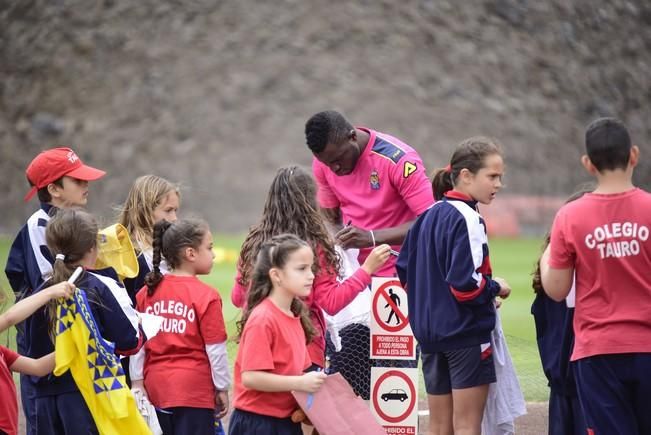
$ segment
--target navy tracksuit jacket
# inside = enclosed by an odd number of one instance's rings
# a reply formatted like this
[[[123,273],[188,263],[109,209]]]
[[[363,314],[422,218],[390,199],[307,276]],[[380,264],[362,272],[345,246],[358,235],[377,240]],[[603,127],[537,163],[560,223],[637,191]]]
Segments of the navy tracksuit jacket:
[[[400,280],[407,290],[410,325],[424,353],[429,353],[459,349],[490,342],[490,335],[495,325],[495,309],[493,300],[501,288],[491,277],[491,270],[485,225],[483,219],[476,210],[476,201],[451,190],[443,200],[439,201],[419,217],[409,231],[403,244],[396,266]]]

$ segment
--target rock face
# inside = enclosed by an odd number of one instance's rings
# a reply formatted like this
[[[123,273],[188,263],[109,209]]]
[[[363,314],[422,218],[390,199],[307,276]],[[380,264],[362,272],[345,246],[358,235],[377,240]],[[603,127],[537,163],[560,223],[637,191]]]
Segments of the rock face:
[[[304,122],[312,113],[331,108],[342,110],[353,122],[393,134],[417,147],[429,168],[445,165],[456,143],[472,134],[495,135],[504,145],[508,165],[507,188],[513,193],[566,195],[587,178],[579,164],[585,124],[599,115],[614,115],[624,119],[643,152],[636,182],[651,188],[649,141],[651,134],[651,2],[645,1],[484,0],[479,2],[362,0],[353,2],[214,0],[185,2],[166,0],[115,1],[49,0],[0,1],[0,187],[5,201],[0,220],[0,232],[13,233],[36,205],[21,203],[27,188],[23,169],[39,150],[56,145],[71,145],[87,163],[107,170],[109,175],[92,186],[90,209],[111,222],[113,206],[121,202],[135,176],[152,172],[183,184],[183,210],[206,217],[217,231],[245,230],[259,216],[270,179],[281,164],[311,162],[303,137]]]

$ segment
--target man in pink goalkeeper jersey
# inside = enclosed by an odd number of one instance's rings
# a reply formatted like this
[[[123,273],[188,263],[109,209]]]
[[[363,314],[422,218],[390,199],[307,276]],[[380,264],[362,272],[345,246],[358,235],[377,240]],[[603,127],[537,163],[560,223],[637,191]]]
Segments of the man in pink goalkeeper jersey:
[[[336,235],[337,242],[345,248],[360,248],[359,260],[361,264],[373,247],[382,243],[390,244],[397,252],[409,228],[415,218],[434,203],[432,189],[421,159],[415,150],[395,137],[363,127],[354,127],[337,111],[324,111],[314,115],[306,122],[305,131],[307,144],[313,155],[313,173],[318,187],[317,198],[329,221],[342,228]],[[395,258],[391,258],[376,274],[380,276],[395,276]]]
[[[337,111],[325,111],[313,115],[307,122],[305,128],[306,142],[313,155],[313,172],[317,186],[317,200],[327,219],[339,229],[335,237],[337,243],[344,248],[360,248],[358,260],[362,263],[376,244],[388,243],[398,252],[408,230],[414,220],[434,203],[433,192],[421,159],[414,149],[395,137],[366,128],[354,127]],[[327,349],[331,372],[340,372],[351,385],[356,393],[366,400],[370,399],[370,372],[372,366],[392,366],[415,367],[418,361],[369,360],[370,348],[370,331],[367,324],[354,322],[338,331],[342,347],[338,353],[329,342]],[[374,275],[380,276],[396,276],[395,257],[391,257]]]

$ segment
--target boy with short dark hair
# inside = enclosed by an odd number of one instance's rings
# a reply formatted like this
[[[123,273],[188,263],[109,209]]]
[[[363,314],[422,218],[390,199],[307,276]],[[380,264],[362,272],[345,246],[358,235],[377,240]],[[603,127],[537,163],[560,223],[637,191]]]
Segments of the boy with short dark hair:
[[[105,175],[104,171],[85,165],[72,149],[61,147],[43,151],[33,159],[26,170],[26,176],[31,188],[25,197],[25,201],[29,201],[36,193],[40,201],[40,208],[29,218],[16,237],[10,249],[5,271],[10,284],[18,300],[29,295],[43,283],[44,277],[51,272],[53,259],[45,243],[45,228],[54,209],[86,206],[88,191],[88,182],[96,180]],[[35,421],[34,392],[28,377],[21,375],[21,396],[27,423],[27,434],[31,435],[34,431],[33,421]],[[20,354],[26,353],[21,323],[17,327],[17,347]]]
[[[651,414],[648,410],[651,393],[651,318],[651,284],[647,276],[651,268],[651,245],[649,239],[651,224],[651,195],[632,184],[633,171],[639,160],[639,149],[631,143],[629,134],[624,124],[614,118],[600,118],[589,125],[586,134],[586,154],[582,158],[583,167],[597,179],[597,189],[562,207],[555,218],[551,235],[551,242],[540,261],[543,288],[552,299],[560,301],[566,298],[576,273],[576,304],[574,321],[575,343],[572,358],[578,391],[589,434],[632,434],[651,433]]]

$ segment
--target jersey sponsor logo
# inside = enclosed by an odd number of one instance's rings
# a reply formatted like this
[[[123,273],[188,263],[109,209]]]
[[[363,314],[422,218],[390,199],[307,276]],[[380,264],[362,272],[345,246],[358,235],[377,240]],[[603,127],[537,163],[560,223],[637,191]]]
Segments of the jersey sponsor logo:
[[[407,178],[417,170],[417,165],[418,164],[407,161],[404,163],[403,170],[403,178]]]
[[[649,237],[649,231],[648,227],[631,222],[616,222],[598,226],[591,232],[585,236],[584,243],[588,249],[598,249],[601,259],[610,258],[618,258],[639,255],[641,248],[641,242],[646,242]]]
[[[372,148],[372,151],[377,154],[390,160],[394,163],[398,163],[399,160],[405,155],[405,151],[396,145],[381,138],[377,138]]]
[[[380,181],[378,171],[374,169],[371,173],[370,176],[369,183],[370,181],[370,186],[372,190],[379,190],[380,188]]]

